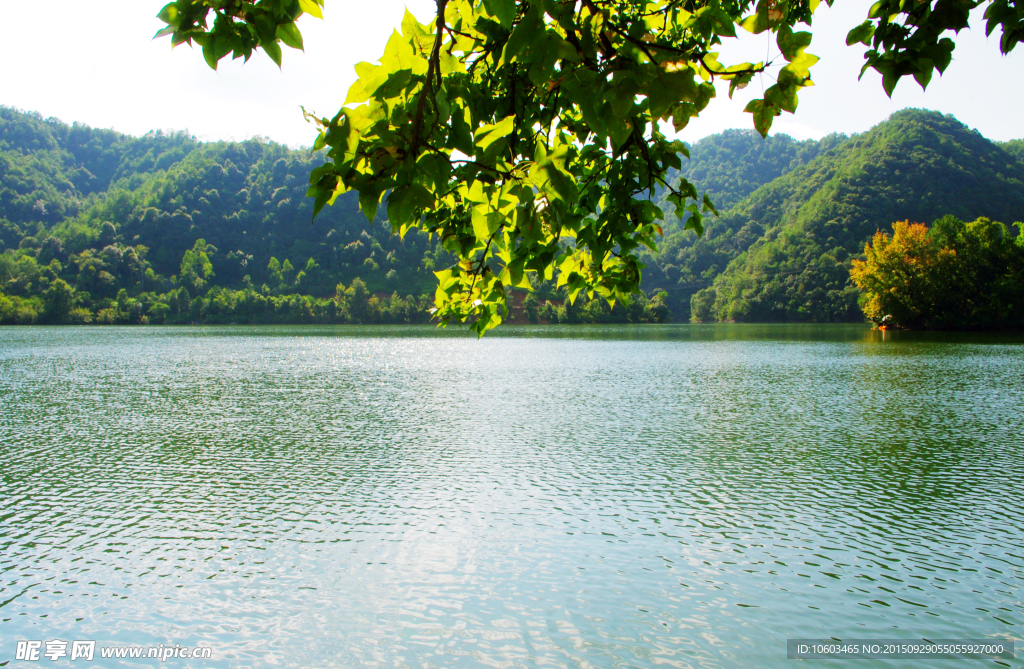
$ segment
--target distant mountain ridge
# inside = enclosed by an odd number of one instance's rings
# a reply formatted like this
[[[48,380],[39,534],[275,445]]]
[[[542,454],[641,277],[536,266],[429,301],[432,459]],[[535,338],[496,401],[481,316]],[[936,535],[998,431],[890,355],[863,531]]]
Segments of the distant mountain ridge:
[[[1018,159],[1019,161],[1024,162],[1024,139],[1019,139],[1017,140],[1012,140],[1007,142],[997,143],[1001,148]]]

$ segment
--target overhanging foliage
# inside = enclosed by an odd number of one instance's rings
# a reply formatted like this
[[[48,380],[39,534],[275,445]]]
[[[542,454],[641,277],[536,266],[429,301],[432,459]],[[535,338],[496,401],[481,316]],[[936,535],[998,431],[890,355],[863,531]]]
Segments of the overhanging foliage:
[[[358,191],[361,208],[371,221],[383,200],[392,229],[402,235],[414,227],[439,236],[459,263],[437,273],[436,315],[442,323],[470,320],[480,335],[508,314],[508,287],[529,285],[528,272],[557,280],[573,298],[582,290],[612,303],[627,300],[640,284],[639,251],[656,246],[665,212],[650,200],[659,186],[670,191],[664,202],[699,233],[703,215],[715,207],[686,180],[671,186],[665,178],[669,168],[678,168],[686,147],[662,134],[662,122],[681,129],[709,104],[716,79],[730,81],[730,95],[770,63],[719,63],[717,47],[740,26],[754,33],[773,32],[784,62],[772,86],[747,106],[758,132],[766,134],[775,115],[796,110],[800,89],[811,84],[810,33],[793,30],[798,23],[810,24],[818,0],[736,2],[715,0],[609,1],[438,0],[435,21],[424,26],[408,13],[377,64],[361,63],[345,105],[333,118],[316,118],[322,131],[314,146],[327,149],[328,162],[312,174],[310,191],[317,211],[348,190]],[[295,20],[304,13],[320,17],[323,0],[177,0],[160,13],[175,44],[197,42],[211,67],[229,54],[247,59],[261,47],[280,65],[280,44],[303,47]],[[949,64],[954,44],[945,33],[965,27],[969,10],[981,3],[958,0],[911,2],[880,0],[847,40],[872,44],[866,65],[883,73],[883,85],[889,94],[902,76],[914,76],[923,87]],[[988,3],[989,32],[1002,26],[1001,48],[1005,54],[1020,40],[1023,12],[1007,0]]]

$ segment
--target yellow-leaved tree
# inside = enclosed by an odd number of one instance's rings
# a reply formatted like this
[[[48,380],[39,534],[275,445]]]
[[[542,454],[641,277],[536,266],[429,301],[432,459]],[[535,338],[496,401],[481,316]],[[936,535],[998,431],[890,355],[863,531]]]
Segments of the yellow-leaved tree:
[[[894,223],[892,236],[878,231],[865,248],[865,260],[854,260],[850,276],[861,291],[861,306],[869,320],[910,328],[935,329],[1015,329],[1024,327],[1024,235],[1013,236],[1005,225],[982,217],[968,224],[947,215],[930,229],[924,224],[905,221]]]

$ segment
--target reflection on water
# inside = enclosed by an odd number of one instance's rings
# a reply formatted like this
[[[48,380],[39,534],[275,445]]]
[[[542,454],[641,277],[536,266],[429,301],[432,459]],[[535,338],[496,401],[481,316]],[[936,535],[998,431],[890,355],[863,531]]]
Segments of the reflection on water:
[[[63,638],[111,643],[209,645],[216,658],[193,666],[566,667],[784,667],[786,637],[1022,638],[1024,559],[1024,417],[1024,348],[1018,338],[904,334],[884,342],[880,333],[849,326],[589,327],[508,329],[480,341],[427,328],[0,328],[0,663],[14,659],[13,640]]]

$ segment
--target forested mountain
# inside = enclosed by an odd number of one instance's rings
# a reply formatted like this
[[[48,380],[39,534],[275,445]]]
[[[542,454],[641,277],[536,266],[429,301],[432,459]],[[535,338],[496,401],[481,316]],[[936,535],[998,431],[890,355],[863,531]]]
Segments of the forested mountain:
[[[723,213],[761,186],[811,161],[825,151],[847,138],[841,135],[831,135],[819,141],[797,141],[786,135],[776,134],[763,139],[755,130],[734,129],[702,139],[688,147],[690,154],[680,170],[670,170],[670,182],[677,186],[680,177],[684,177],[694,184],[700,193],[707,192],[718,210]],[[680,228],[673,216],[669,216],[666,230],[674,231]],[[663,211],[670,212],[673,207],[663,206]],[[662,193],[659,199],[663,200],[666,193]]]
[[[432,272],[453,262],[440,243],[413,229],[404,239],[391,235],[387,222],[370,224],[358,210],[355,194],[345,195],[312,221],[312,200],[306,196],[310,173],[323,159],[267,141],[201,143],[184,134],[153,133],[137,138],[0,108],[0,322],[72,321],[149,322],[239,321],[410,322],[426,320],[436,280]],[[537,299],[516,301],[524,317],[574,322],[593,320],[665,320],[664,303],[641,297],[633,308],[610,314],[606,305],[583,303],[566,307],[552,285],[539,294],[556,302],[548,308]]]
[[[844,135],[830,135],[819,141],[809,140],[799,142],[786,135],[772,135],[764,139],[754,130],[729,130],[720,134],[707,137],[689,147],[690,155],[679,171],[671,175],[676,184],[681,175],[692,182],[699,192],[707,192],[720,213],[724,213],[762,186],[813,160],[845,140]],[[715,224],[715,219],[706,219],[712,226],[703,238],[683,229],[685,222],[666,212],[665,236],[658,255],[648,254],[645,258],[644,287],[666,291],[669,305],[677,320],[688,320],[692,295],[701,288],[710,285],[713,279],[739,253],[759,237],[764,230],[756,226],[741,230]],[[664,202],[665,195],[664,191],[657,196],[664,211],[671,212],[673,207]]]
[[[310,171],[320,157],[262,140],[204,143],[182,133],[153,133],[136,138],[0,107],[0,302],[0,321],[30,322],[61,303],[80,319],[126,322],[325,320],[422,321],[435,281],[431,272],[452,262],[440,245],[414,230],[403,240],[391,236],[386,222],[367,223],[353,199],[344,197],[311,222],[312,203],[305,195]],[[645,256],[644,290],[668,292],[656,302],[641,297],[637,307],[610,314],[598,304],[561,306],[562,295],[545,285],[535,299],[516,301],[521,314],[561,321],[660,320],[669,306],[678,321],[694,316],[701,320],[861,320],[856,288],[849,282],[849,264],[876,230],[889,230],[896,220],[930,222],[950,213],[967,221],[983,216],[1009,223],[1024,219],[1024,140],[995,144],[948,116],[906,109],[863,135],[799,142],[781,134],[764,139],[752,132],[733,130],[695,142],[680,174],[711,195],[722,215],[708,218],[701,239],[669,216],[660,253]],[[53,298],[59,281],[71,292]]]
[[[168,169],[198,147],[198,142],[183,133],[170,134],[151,133],[139,139],[106,130],[98,130],[77,124],[72,126],[0,106],[0,247],[16,248],[23,237],[34,235],[79,214],[114,182],[119,181],[129,188],[153,172]]]
[[[949,116],[920,110],[903,110],[866,133],[843,140],[828,138],[818,157],[758,189],[708,225],[703,239],[690,232],[671,234],[658,257],[650,257],[644,288],[666,288],[673,293],[670,304],[678,319],[685,314],[685,300],[692,295],[693,316],[699,320],[855,322],[864,318],[857,305],[857,290],[849,281],[849,264],[876,230],[891,230],[895,220],[930,222],[948,214],[970,221],[981,216],[1008,223],[1024,219],[1024,164],[1009,152],[1017,143],[999,146]]]
[[[75,254],[116,244],[148,247],[146,258],[156,274],[169,278],[178,273],[183,254],[201,238],[214,248],[209,251],[215,285],[239,286],[247,274],[254,285],[275,281],[271,258],[288,267],[283,278],[290,281],[313,260],[316,277],[308,273],[302,293],[332,294],[337,282],[361,277],[372,291],[401,289],[419,294],[432,288],[430,274],[437,249],[423,235],[409,234],[403,243],[379,223],[371,227],[352,201],[343,200],[312,222],[312,202],[305,196],[309,172],[319,161],[307,151],[290,151],[287,147],[264,141],[201,143],[183,134],[149,134],[139,139],[79,125],[70,125],[0,108],[0,226],[4,248],[33,247],[52,235],[62,242],[61,254]]]

